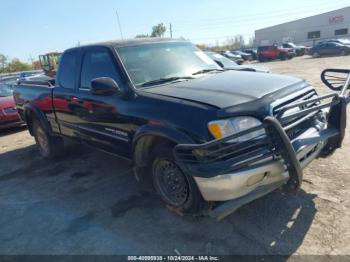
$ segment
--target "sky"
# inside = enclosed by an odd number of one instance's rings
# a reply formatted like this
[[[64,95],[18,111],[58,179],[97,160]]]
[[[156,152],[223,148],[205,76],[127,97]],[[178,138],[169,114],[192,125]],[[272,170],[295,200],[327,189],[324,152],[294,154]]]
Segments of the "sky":
[[[165,36],[170,36],[169,27],[171,22],[174,37],[183,37],[195,43],[215,44],[224,42],[238,34],[242,35],[247,39],[254,35],[254,30],[344,7],[350,6],[350,0],[338,0],[334,1],[324,0],[266,0],[262,1],[254,0],[237,1],[229,0],[0,0],[0,52],[11,59],[16,57],[27,63],[31,58],[37,61],[38,55],[53,51],[61,51],[74,46],[110,40],[121,39],[116,12],[118,12],[124,39],[134,37],[139,34],[151,33],[152,26],[163,22],[168,28]]]

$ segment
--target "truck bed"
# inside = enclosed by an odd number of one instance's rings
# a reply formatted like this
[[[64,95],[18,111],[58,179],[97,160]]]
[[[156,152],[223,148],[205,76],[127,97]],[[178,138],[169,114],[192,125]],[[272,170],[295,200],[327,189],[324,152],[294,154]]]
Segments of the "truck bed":
[[[53,117],[54,119],[54,112],[52,96],[53,92],[53,86],[50,82],[46,81],[20,81],[14,86],[14,90],[13,94],[15,101],[17,109],[23,120],[26,116],[24,114],[26,107],[31,107],[32,110],[37,110],[43,112],[48,118]]]

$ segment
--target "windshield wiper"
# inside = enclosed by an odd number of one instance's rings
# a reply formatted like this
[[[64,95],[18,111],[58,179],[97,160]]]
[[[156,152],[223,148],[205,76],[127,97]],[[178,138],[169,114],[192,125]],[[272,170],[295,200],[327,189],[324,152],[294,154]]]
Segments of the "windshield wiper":
[[[200,70],[192,74],[192,75],[196,75],[206,73],[215,71],[219,72],[223,72],[225,70],[219,69],[203,69],[201,70]]]
[[[154,80],[149,81],[142,84],[141,86],[144,87],[159,84],[170,82],[176,81],[179,80],[194,79],[194,77],[188,76],[183,76],[181,77],[174,77],[162,78]]]

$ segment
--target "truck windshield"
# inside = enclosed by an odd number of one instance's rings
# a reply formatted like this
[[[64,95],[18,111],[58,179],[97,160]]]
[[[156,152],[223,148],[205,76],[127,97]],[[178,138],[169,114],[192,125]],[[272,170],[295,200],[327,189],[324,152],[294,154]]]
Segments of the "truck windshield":
[[[192,44],[188,42],[170,42],[162,43],[143,44],[134,46],[118,47],[116,49],[132,81],[136,87],[145,86],[144,83],[154,83],[154,85],[164,83],[163,81],[158,81],[156,80],[172,79],[177,80],[181,79],[186,80],[193,78],[193,74],[200,72],[206,73],[221,69],[212,59]]]

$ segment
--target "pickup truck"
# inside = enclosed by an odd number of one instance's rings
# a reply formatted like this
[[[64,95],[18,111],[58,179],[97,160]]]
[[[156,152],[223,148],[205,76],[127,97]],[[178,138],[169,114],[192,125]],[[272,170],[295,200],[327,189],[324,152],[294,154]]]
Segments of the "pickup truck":
[[[286,48],[280,47],[276,45],[273,45],[269,46],[259,46],[257,50],[258,61],[263,62],[269,60],[278,59],[282,60],[291,59],[296,56],[296,54],[293,50],[292,48]]]
[[[334,92],[320,96],[306,81],[293,77],[271,74],[224,70],[192,43],[182,40],[149,38],[102,43],[73,48],[65,51],[61,59],[56,79],[48,82],[32,81],[19,81],[13,92],[18,111],[27,124],[30,134],[34,136],[40,152],[44,157],[53,158],[63,153],[65,140],[70,139],[114,154],[132,161],[136,179],[155,190],[166,205],[177,213],[204,214],[220,219],[247,203],[279,188],[289,191],[298,191],[302,182],[302,169],[315,158],[328,156],[341,146],[345,131],[346,107],[349,101],[349,69],[327,69],[322,74],[322,79]]]

